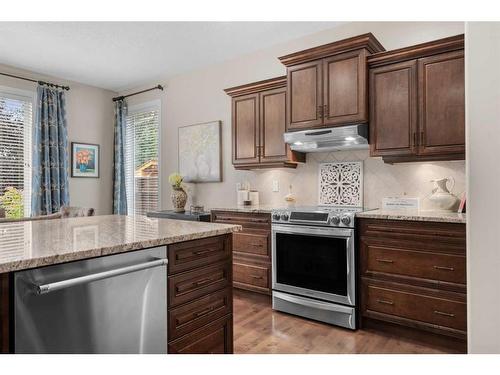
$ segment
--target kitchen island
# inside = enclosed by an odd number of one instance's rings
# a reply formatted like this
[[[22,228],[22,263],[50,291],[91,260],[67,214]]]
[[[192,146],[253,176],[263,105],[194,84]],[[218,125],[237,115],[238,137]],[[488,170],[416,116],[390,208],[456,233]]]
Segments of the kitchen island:
[[[168,319],[168,351],[181,353],[206,352],[232,352],[231,254],[232,233],[241,229],[240,225],[232,225],[113,215],[37,221],[13,222],[0,224],[0,352],[15,352],[15,326],[14,285],[15,275],[31,269],[41,272],[57,265],[68,265],[100,259],[110,259],[124,253],[139,254],[141,250],[150,249],[164,253],[169,262],[166,277],[167,301],[164,312]],[[53,294],[65,292],[81,286],[76,286]]]

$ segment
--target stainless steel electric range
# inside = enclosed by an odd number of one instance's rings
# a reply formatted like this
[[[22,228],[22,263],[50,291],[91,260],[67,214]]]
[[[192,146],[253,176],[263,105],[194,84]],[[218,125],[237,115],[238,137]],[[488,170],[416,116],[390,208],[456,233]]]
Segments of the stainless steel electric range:
[[[273,309],[356,330],[356,286],[355,263],[355,213],[362,209],[348,208],[303,207],[290,209],[276,210],[272,212],[272,297]]]

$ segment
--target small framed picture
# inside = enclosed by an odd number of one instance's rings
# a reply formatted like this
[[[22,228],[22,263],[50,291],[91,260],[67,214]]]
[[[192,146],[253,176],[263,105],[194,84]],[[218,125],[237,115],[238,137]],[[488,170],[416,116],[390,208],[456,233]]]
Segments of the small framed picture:
[[[71,142],[71,159],[72,163],[71,172],[71,177],[80,177],[99,178],[99,145],[94,144]]]

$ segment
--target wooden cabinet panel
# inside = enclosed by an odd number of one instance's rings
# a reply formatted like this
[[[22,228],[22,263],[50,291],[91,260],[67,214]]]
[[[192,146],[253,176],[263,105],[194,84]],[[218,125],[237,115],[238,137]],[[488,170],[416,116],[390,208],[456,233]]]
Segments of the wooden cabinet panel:
[[[322,114],[323,108],[323,101],[322,94],[323,90],[322,65],[322,60],[319,60],[290,67],[287,74],[288,82],[288,88],[289,106],[287,107],[288,113],[288,129],[294,130],[311,128],[321,126],[323,122]]]
[[[305,154],[291,151],[289,146],[284,143],[283,135],[286,130],[287,118],[287,98],[286,77],[284,76],[226,89],[226,93],[232,97],[232,130],[233,152],[233,164],[236,169],[250,169],[276,167],[286,167],[295,168],[298,162],[305,162]]]
[[[231,276],[231,262],[225,262],[210,266],[195,269],[195,270],[168,277],[168,298],[170,307],[174,307],[178,305],[189,301],[215,291],[230,286]]]
[[[250,94],[233,99],[233,119],[232,123],[233,141],[233,164],[238,164],[259,163],[258,149],[259,139],[259,99],[258,94]]]
[[[233,264],[233,279],[235,284],[244,289],[261,291],[268,293],[270,286],[270,266],[266,264],[258,264],[238,263],[238,260],[235,260]]]
[[[361,271],[363,275],[370,276],[376,276],[380,274],[385,274],[391,276],[405,276],[445,282],[461,284],[465,285],[466,281],[466,267],[465,256],[404,249],[390,245],[379,245],[368,239],[362,239],[360,250],[364,268]]]
[[[420,103],[420,142],[419,153],[425,155],[444,153],[454,153],[465,152],[465,108],[464,67],[464,51],[455,51],[449,53],[418,59]]]
[[[11,333],[10,330],[10,311],[12,310],[10,305],[9,290],[14,285],[10,285],[9,275],[8,273],[0,274],[0,354],[4,353],[5,354],[10,353],[10,342],[9,342]]]
[[[169,261],[168,266],[169,275],[186,270],[220,261],[231,256],[231,248],[230,237],[226,236],[218,236],[197,240],[184,242],[171,245],[168,246],[168,257]]]
[[[197,299],[191,302],[169,310],[168,315],[169,329],[168,331],[169,341],[175,339],[195,330],[221,317],[232,313],[232,295],[230,287]]]
[[[232,314],[217,320],[212,323],[207,325],[202,328],[187,335],[168,344],[168,353],[173,354],[214,354],[233,353],[233,344],[232,340],[233,334],[232,332],[233,328]]]
[[[425,340],[426,336],[423,332],[431,332],[439,337],[443,344],[464,350],[466,343],[466,224],[374,219],[358,219],[357,224],[359,236],[361,289],[360,294],[362,324],[366,323],[375,328],[378,321],[389,325],[386,327],[394,332],[405,332],[410,337],[418,337]]]
[[[417,86],[416,82],[417,66],[416,59],[406,62],[370,69],[370,132],[371,156],[396,155],[413,155],[416,151],[417,119]]]
[[[174,244],[168,246],[168,255],[169,259],[167,285],[168,308],[167,312],[168,326],[168,353],[232,353],[232,269],[231,265],[232,257],[232,234],[225,235],[195,240]]]
[[[212,218],[212,222],[215,222],[229,224],[235,224],[242,225],[244,229],[261,229],[270,231],[271,217],[269,213],[249,213],[230,211],[212,211],[211,214]]]
[[[283,135],[286,130],[286,87],[265,91],[260,94],[260,116],[261,114],[260,128],[261,136],[260,151],[261,163],[277,161],[285,161],[288,159],[287,150],[288,148],[283,139]]]
[[[270,257],[269,244],[270,240],[268,232],[264,231],[245,231],[243,232],[235,233],[233,239],[233,252],[245,253],[254,255],[261,256],[268,258]]]
[[[367,121],[367,78],[366,59],[367,53],[365,49],[341,54],[324,59],[323,62],[324,91],[323,89],[324,100],[323,117],[324,117],[323,126],[333,125]]]
[[[395,288],[395,284],[388,286],[380,286],[371,284],[367,281],[362,289],[365,294],[363,310],[368,311],[373,311],[423,322],[445,327],[451,328],[465,332],[467,327],[466,318],[466,303],[448,298],[427,295],[425,289],[413,291],[407,291]]]
[[[396,162],[465,159],[465,116],[464,65],[464,35],[456,36],[401,49],[372,55],[368,58],[370,82],[370,140],[372,156],[382,156],[386,162]]]

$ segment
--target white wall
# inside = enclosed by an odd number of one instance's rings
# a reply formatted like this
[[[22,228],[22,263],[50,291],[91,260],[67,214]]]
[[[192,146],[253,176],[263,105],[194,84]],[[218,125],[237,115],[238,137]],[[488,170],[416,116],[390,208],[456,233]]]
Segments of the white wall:
[[[500,117],[500,23],[481,23],[473,22],[466,25],[466,53],[467,152],[468,196],[467,209],[468,247],[468,347],[470,353],[500,353],[500,243],[499,239],[500,223],[498,217],[500,210],[500,176],[499,165],[500,135],[499,121]]]
[[[100,178],[69,178],[70,196],[70,205],[95,208],[98,214],[112,214],[112,181],[113,143],[113,120],[114,116],[112,98],[116,93],[107,90],[45,76],[4,65],[0,65],[0,72],[14,74],[34,79],[39,79],[70,86],[71,90],[66,92],[68,133],[69,142],[75,141],[92,143],[100,145]],[[0,76],[0,85],[30,91],[36,91],[36,84],[3,76]]]
[[[177,127],[214,120],[222,120],[223,166],[223,182],[191,185],[189,195],[196,203],[209,207],[233,205],[236,201],[235,183],[248,181],[261,192],[261,203],[281,204],[288,191],[288,185],[292,184],[301,204],[317,204],[317,162],[341,159],[365,160],[365,206],[378,207],[383,196],[403,195],[424,197],[430,193],[431,187],[429,179],[451,175],[458,181],[455,191],[458,195],[465,189],[465,162],[438,163],[410,163],[393,166],[384,164],[380,158],[369,158],[367,153],[344,153],[308,155],[308,162],[295,170],[279,169],[252,171],[235,171],[231,163],[231,113],[230,98],[223,92],[225,88],[282,75],[286,72],[285,67],[279,62],[278,57],[293,52],[368,32],[372,32],[388,50],[407,46],[465,32],[462,22],[447,23],[403,22],[350,23],[285,43],[220,64],[172,78],[167,82],[152,82],[145,87],[163,83],[167,84],[165,92],[156,91],[130,98],[129,105],[157,98],[162,98],[162,149],[161,168],[163,175],[162,201],[165,208],[170,207],[170,189],[165,181],[167,175],[177,170]],[[271,188],[274,178],[280,182],[280,192],[272,193]]]

